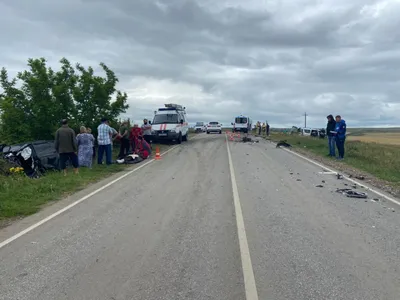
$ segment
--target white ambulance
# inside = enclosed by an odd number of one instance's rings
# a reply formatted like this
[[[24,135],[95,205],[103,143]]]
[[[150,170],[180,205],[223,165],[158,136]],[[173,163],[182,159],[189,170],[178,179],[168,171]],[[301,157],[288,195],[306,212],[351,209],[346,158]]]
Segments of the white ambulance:
[[[189,125],[187,121],[185,108],[180,105],[174,104],[165,104],[165,107],[158,109],[155,114],[152,124],[152,141],[157,142],[165,141],[174,142],[180,144],[184,141],[188,141]]]

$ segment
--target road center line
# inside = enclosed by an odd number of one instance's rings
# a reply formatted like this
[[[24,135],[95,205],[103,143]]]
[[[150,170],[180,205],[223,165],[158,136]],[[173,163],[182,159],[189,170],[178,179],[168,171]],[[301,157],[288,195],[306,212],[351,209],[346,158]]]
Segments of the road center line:
[[[124,174],[112,181],[98,189],[92,192],[76,201],[56,212],[38,222],[9,238],[0,243],[0,249],[33,230],[45,223],[51,220],[61,214],[93,196],[103,190],[109,187],[124,178],[139,170],[152,163],[156,159],[151,159],[138,167]],[[176,145],[161,154],[162,156],[175,149],[180,145]]]
[[[234,169],[228,140],[227,135],[225,137],[226,141],[231,179],[235,211],[238,234],[238,238],[239,242],[241,257],[242,267],[246,296],[246,300],[258,300],[258,295],[252,265],[248,244],[243,217],[237,185],[235,177]]]

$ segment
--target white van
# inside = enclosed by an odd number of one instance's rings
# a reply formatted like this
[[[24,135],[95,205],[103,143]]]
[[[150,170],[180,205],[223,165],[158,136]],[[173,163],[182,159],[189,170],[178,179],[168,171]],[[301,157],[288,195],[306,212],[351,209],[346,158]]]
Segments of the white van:
[[[306,136],[311,136],[311,133],[312,129],[310,128],[302,128],[301,131],[301,135]]]
[[[189,126],[187,121],[185,108],[180,105],[174,104],[165,104],[165,108],[159,108],[154,117],[152,124],[152,140],[156,142],[165,141],[174,141],[179,144],[188,140]]]
[[[232,123],[233,127],[233,132],[242,132],[247,133],[251,131],[252,127],[252,120],[248,117],[242,115],[235,117],[235,121],[236,122]]]

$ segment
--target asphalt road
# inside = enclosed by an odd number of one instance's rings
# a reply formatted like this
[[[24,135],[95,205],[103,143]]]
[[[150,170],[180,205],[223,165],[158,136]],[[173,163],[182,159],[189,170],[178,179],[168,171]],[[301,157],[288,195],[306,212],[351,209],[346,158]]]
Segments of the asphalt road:
[[[400,208],[385,202],[347,198],[335,192],[337,187],[345,187],[346,181],[337,179],[332,175],[319,173],[321,169],[265,142],[255,143],[228,142],[236,178],[232,183],[225,135],[202,135],[176,148],[162,158],[133,173],[37,228],[0,248],[0,299],[36,300],[104,300],[146,299],[153,300],[207,299],[226,300],[245,299],[249,288],[243,278],[254,277],[258,298],[264,300],[350,300],[396,300],[400,299]],[[243,241],[233,197],[236,186],[239,196],[252,269],[242,268],[243,252]],[[45,216],[46,211],[21,223],[15,224],[0,233],[0,242],[24,227]],[[59,207],[68,203],[59,202]]]

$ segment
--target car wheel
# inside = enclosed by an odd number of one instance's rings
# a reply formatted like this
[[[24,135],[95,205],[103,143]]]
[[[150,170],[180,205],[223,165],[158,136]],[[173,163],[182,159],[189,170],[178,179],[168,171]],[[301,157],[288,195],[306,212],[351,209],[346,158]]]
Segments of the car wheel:
[[[184,137],[183,135],[183,141],[188,141],[188,135],[187,133]]]
[[[179,134],[179,139],[178,137],[177,143],[180,144],[182,143],[182,138],[183,140],[182,134]]]
[[[219,134],[222,134],[222,131],[219,131]]]
[[[207,134],[210,134],[209,130],[208,132],[207,130]]]

